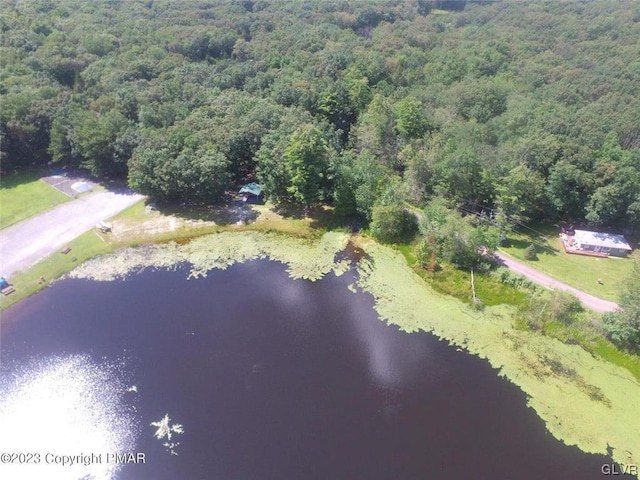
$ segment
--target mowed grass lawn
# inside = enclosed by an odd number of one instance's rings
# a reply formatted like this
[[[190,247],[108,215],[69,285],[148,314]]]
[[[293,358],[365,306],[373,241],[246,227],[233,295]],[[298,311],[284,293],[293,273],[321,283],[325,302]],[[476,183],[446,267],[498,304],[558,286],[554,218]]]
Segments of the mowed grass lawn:
[[[517,232],[508,235],[506,245],[499,248],[499,250],[543,272],[556,279],[597,297],[616,302],[619,300],[619,293],[621,285],[630,274],[632,269],[633,261],[628,258],[601,258],[566,254],[562,248],[558,230],[555,226],[537,224],[528,229],[522,228]],[[538,260],[528,262],[524,258],[524,251],[531,243],[535,243]],[[602,285],[598,282],[600,278]]]
[[[48,210],[57,205],[70,200],[71,198],[40,180],[40,173],[36,171],[24,171],[16,174],[4,176],[0,179],[0,229],[4,228],[23,220]]]

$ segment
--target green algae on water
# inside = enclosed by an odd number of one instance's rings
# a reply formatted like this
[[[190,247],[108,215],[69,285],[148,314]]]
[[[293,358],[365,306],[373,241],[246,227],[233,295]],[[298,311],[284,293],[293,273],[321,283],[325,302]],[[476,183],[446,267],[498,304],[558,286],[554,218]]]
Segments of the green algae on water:
[[[549,431],[566,444],[576,445],[585,452],[606,454],[608,446],[613,449],[613,459],[619,463],[640,464],[640,385],[629,371],[596,358],[578,346],[565,344],[541,335],[514,329],[511,309],[503,307],[488,307],[482,312],[475,311],[453,298],[436,293],[409,267],[399,253],[374,243],[363,246],[370,256],[370,261],[361,261],[358,267],[360,287],[374,296],[376,310],[383,320],[392,323],[409,332],[425,330],[488,360],[492,366],[499,369],[499,373],[520,387],[529,397],[528,403],[545,422]]]
[[[389,248],[361,239],[355,241],[367,252],[357,264],[358,278],[356,284],[348,287],[351,291],[367,291],[375,297],[375,308],[382,320],[395,324],[407,332],[428,331],[487,360],[505,377],[521,388],[529,397],[528,403],[544,421],[552,434],[569,445],[576,445],[585,452],[606,454],[608,446],[613,449],[613,460],[626,464],[640,464],[640,384],[628,371],[596,358],[578,346],[567,345],[542,335],[518,330],[513,327],[513,311],[508,307],[487,307],[481,312],[472,309],[456,299],[434,292],[406,263],[401,254]],[[349,239],[347,235],[333,232],[325,234],[318,240],[310,240],[275,234],[252,232],[226,232],[197,238],[183,245],[172,243],[125,249],[84,263],[69,274],[73,277],[100,280],[111,280],[148,268],[173,268],[185,264],[190,265],[190,277],[204,276],[213,269],[224,269],[237,262],[267,258],[285,263],[290,277],[317,281],[331,271],[338,275],[348,270],[349,262],[335,258],[345,248]]]
[[[331,232],[325,234],[318,240],[301,239],[288,236],[251,231],[241,233],[227,232],[200,237],[181,245],[173,242],[134,248],[126,248],[113,253],[89,260],[69,273],[70,277],[106,281],[126,276],[146,268],[156,268],[169,269],[184,264],[190,265],[190,277],[206,276],[208,272],[214,269],[225,269],[237,262],[267,258],[286,264],[289,275],[296,279],[318,280],[333,270],[338,274],[347,270],[343,261],[335,261],[336,254],[345,248],[349,236],[341,233]]]

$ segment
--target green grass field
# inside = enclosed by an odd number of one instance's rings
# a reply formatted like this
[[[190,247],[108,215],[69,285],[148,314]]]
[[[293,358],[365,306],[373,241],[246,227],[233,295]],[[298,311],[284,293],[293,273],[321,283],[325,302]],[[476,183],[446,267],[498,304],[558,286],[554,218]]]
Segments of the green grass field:
[[[537,224],[528,229],[522,229],[518,232],[509,234],[507,244],[499,250],[547,274],[556,279],[597,297],[612,301],[617,301],[621,283],[630,275],[633,263],[630,258],[601,258],[567,254],[563,251],[559,236],[559,232],[554,226]],[[528,262],[524,258],[524,251],[532,242],[536,245],[538,260]]]
[[[402,253],[409,266],[419,275],[429,283],[433,289],[441,293],[452,296],[470,305],[473,304],[472,300],[471,279],[469,271],[463,271],[447,264],[441,265],[437,272],[427,273],[424,269],[417,267],[412,245],[400,244],[391,246]],[[487,273],[477,272],[474,275],[474,282],[477,298],[485,305],[491,306],[505,304],[517,306],[522,305],[528,299],[528,294],[521,290],[504,285]]]
[[[2,177],[0,183],[0,229],[4,228],[25,219],[48,210],[57,205],[72,199],[39,179],[40,175],[38,171],[25,171],[12,175]]]

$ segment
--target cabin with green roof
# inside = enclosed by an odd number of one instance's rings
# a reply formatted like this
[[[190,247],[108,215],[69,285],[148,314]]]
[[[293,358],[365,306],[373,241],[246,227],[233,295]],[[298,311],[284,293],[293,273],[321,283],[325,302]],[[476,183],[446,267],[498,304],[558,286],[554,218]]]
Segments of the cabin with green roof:
[[[242,187],[239,191],[240,196],[243,198],[243,202],[247,203],[260,204],[264,203],[263,193],[261,185],[254,183],[248,183]]]

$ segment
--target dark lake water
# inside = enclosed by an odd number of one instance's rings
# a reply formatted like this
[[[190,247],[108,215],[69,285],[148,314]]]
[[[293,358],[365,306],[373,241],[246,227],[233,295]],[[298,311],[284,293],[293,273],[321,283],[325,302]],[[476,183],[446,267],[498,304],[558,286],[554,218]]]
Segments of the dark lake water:
[[[119,408],[128,413],[136,439],[133,451],[146,453],[145,465],[128,465],[117,471],[117,480],[296,480],[300,479],[399,480],[489,480],[602,479],[601,465],[609,461],[605,456],[587,455],[552,438],[534,411],[526,407],[526,397],[519,389],[497,375],[486,361],[460,352],[426,333],[406,334],[378,320],[370,295],[351,292],[345,287],[353,281],[351,273],[314,282],[289,279],[283,266],[277,262],[253,261],[209,274],[208,278],[187,281],[185,271],[143,272],[126,280],[105,283],[76,280],[64,280],[4,313],[1,354],[5,384],[27,365],[80,354],[97,364],[116,364],[123,386],[135,385],[137,391],[124,393]],[[156,429],[148,425],[166,415],[184,426],[184,433],[172,436],[179,443],[173,456],[153,434]],[[19,434],[4,430],[2,436]]]

